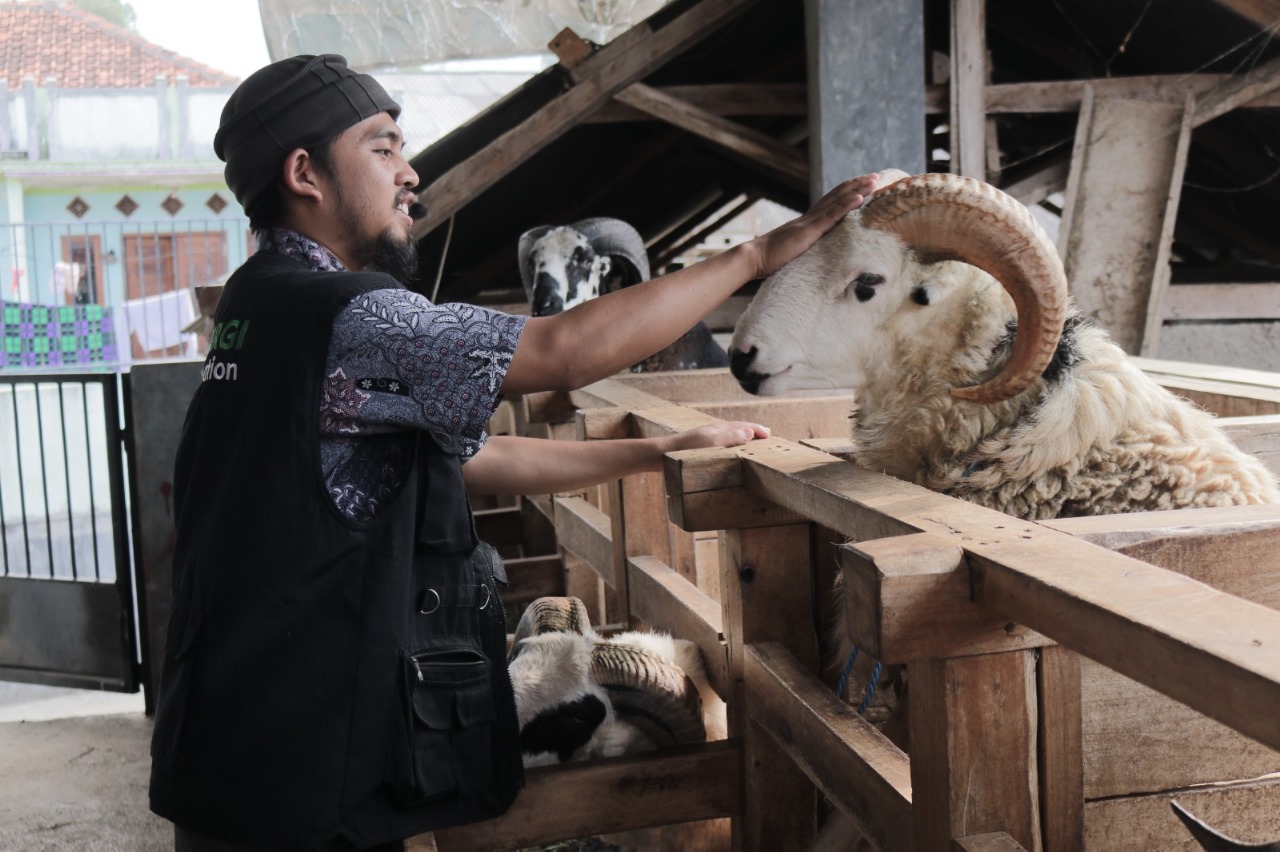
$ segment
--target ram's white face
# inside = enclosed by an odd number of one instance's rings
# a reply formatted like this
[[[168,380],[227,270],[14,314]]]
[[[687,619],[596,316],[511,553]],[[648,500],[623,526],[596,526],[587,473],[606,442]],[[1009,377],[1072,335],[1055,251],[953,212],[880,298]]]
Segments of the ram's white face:
[[[918,268],[898,237],[861,228],[854,212],[806,252],[769,278],[738,322],[730,351],[732,373],[748,392],[771,396],[799,389],[857,388],[865,383],[868,370],[887,356],[889,327],[924,323],[913,300]]]
[[[609,257],[596,254],[586,236],[571,227],[561,226],[552,229],[537,240],[531,249],[526,262],[529,268],[526,272],[532,284],[532,291],[529,295],[534,316],[554,315],[598,296],[602,284],[610,270],[611,262]]]

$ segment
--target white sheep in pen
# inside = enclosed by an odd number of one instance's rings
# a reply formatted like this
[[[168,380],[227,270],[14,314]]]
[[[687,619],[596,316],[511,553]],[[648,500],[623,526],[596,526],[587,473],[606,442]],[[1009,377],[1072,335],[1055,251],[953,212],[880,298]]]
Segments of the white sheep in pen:
[[[878,192],[813,247],[766,281],[738,324],[730,351],[731,371],[752,394],[776,395],[799,389],[853,388],[855,463],[1027,520],[1192,507],[1280,503],[1280,486],[1260,461],[1234,447],[1210,415],[1167,391],[1135,367],[1107,334],[1079,314],[1068,297],[1066,277],[1054,246],[1024,206],[992,186],[958,176],[885,171]],[[892,666],[881,677],[882,690],[868,719],[901,724],[902,671]],[[822,848],[851,848],[850,829],[837,818],[820,841]],[[840,629],[826,660],[828,669],[842,665],[853,649]],[[871,677],[866,657],[848,694],[859,695]]]
[[[1027,520],[1134,511],[1280,502],[1276,479],[1258,460],[1234,447],[1208,414],[1163,389],[1129,362],[1124,352],[1071,306],[1060,259],[1047,236],[1022,204],[989,185],[957,176],[881,173],[900,180],[876,192],[863,208],[764,283],[735,330],[731,353],[733,375],[750,392],[773,396],[801,388],[854,388],[854,434],[857,463]]]

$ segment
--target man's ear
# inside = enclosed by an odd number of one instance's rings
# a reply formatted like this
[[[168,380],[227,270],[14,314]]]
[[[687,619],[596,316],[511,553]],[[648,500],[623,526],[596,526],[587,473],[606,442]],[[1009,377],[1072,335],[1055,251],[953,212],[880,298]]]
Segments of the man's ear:
[[[324,194],[320,175],[315,162],[304,148],[296,148],[286,156],[282,169],[285,185],[288,190],[305,198],[312,198],[318,201],[323,200]]]

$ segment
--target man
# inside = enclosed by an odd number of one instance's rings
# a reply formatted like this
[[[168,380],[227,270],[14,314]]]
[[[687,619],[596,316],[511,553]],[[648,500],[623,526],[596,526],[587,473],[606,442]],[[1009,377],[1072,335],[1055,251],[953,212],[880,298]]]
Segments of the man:
[[[466,493],[548,493],[657,467],[664,452],[691,447],[732,446],[769,433],[754,423],[723,424],[661,439],[581,443],[484,436],[485,424],[504,393],[573,388],[611,375],[668,344],[746,281],[771,272],[809,246],[875,187],[871,177],[844,184],[802,218],[704,263],[550,317],[529,320],[465,305],[436,305],[402,287],[417,261],[408,212],[418,178],[403,157],[397,105],[373,78],[353,72],[338,55],[284,59],[253,74],[230,97],[213,144],[259,239],[259,251],[229,279],[219,304],[205,369],[187,417],[176,461],[174,596],[153,740],[152,809],[175,822],[177,849],[365,849],[443,826],[492,817],[508,808],[522,782],[513,700],[504,657],[505,622],[493,577],[502,568],[476,540]]]

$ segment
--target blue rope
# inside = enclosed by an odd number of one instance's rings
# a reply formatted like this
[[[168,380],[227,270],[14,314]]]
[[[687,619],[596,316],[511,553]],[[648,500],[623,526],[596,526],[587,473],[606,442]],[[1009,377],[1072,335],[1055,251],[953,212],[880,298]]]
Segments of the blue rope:
[[[859,715],[864,715],[868,707],[874,696],[877,685],[882,672],[882,662],[877,660],[863,699],[857,711]]]
[[[843,697],[848,681],[853,669],[858,653],[858,648],[855,644],[848,659],[836,686],[836,693],[838,697]]]

